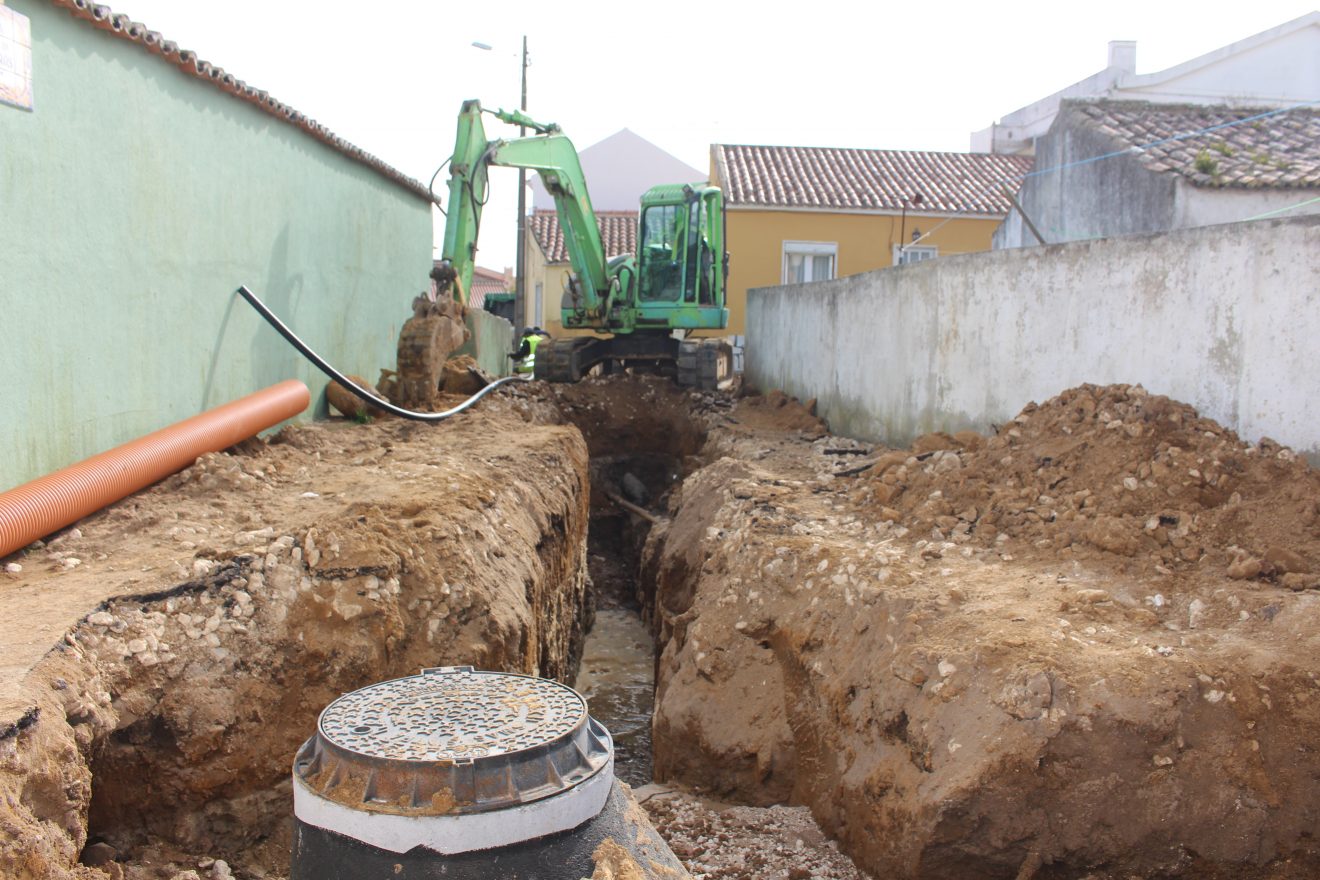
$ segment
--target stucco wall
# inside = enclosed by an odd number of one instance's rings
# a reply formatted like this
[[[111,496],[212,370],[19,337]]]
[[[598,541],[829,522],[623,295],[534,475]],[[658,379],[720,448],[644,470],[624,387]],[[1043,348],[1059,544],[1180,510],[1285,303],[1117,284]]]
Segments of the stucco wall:
[[[1150,172],[1133,156],[1115,156],[1102,161],[1072,164],[1116,151],[1119,142],[1081,123],[1078,112],[1065,110],[1046,135],[1038,140],[1033,174],[1024,181],[1017,198],[1048,244],[1075,241],[1132,233],[1155,232],[1177,227],[1175,212],[1175,176]],[[994,236],[995,249],[1037,245],[1037,241],[1014,209]]]
[[[0,488],[6,488],[288,377],[308,380],[322,412],[324,380],[232,293],[246,283],[323,356],[345,371],[373,378],[394,362],[395,342],[412,297],[426,287],[431,255],[431,222],[426,200],[259,109],[186,75],[164,60],[37,0],[8,0],[9,6],[32,19],[35,113],[0,106],[0,289],[6,333],[0,353],[5,418],[0,419]]]
[[[1082,114],[1065,109],[1048,133],[1037,142],[1035,167],[1018,194],[1019,202],[1049,244],[1243,221],[1270,212],[1299,204],[1315,195],[1315,189],[1259,189],[1198,187],[1176,174],[1151,172],[1133,155],[1114,155],[1099,161],[1087,161],[1121,150],[1121,143],[1084,123]],[[1017,209],[1012,211],[993,235],[994,249],[1036,246],[1037,240],[1025,226]],[[1290,210],[1288,216],[1320,213],[1320,203]]]
[[[512,361],[506,356],[514,350],[513,341],[514,328],[509,321],[483,310],[469,308],[465,322],[471,333],[470,339],[453,354],[458,355],[471,355],[482,369],[492,376],[500,377],[512,374]]]
[[[1253,441],[1267,435],[1315,458],[1320,455],[1320,373],[1314,369],[1314,341],[1320,333],[1320,217],[1304,217],[962,256],[817,284],[756,289],[749,296],[747,376],[755,388],[781,388],[800,398],[817,398],[820,413],[838,433],[900,445],[931,430],[988,429],[1014,416],[1029,400],[1041,401],[1080,383],[1141,383],[1150,391],[1184,400]]]

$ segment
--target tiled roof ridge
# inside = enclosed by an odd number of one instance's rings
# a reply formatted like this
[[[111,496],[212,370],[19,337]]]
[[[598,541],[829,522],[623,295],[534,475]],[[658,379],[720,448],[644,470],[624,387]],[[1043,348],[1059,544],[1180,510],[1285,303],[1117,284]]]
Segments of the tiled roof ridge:
[[[1212,112],[1242,114],[1246,116],[1267,114],[1280,115],[1295,111],[1308,112],[1320,112],[1320,102],[1299,102],[1281,107],[1276,104],[1256,105],[1252,104],[1224,103],[1207,104],[1191,102],[1179,102],[1151,101],[1132,98],[1115,98],[1100,96],[1080,96],[1062,99],[1061,106],[1090,106],[1126,110],[1148,110],[1156,112]]]
[[[1006,215],[1011,205],[1001,188],[1018,184],[1032,168],[1030,157],[987,153],[847,147],[768,146],[717,144],[713,156],[731,206],[801,210],[877,211],[895,213],[914,208],[906,200],[915,192],[925,196],[921,209],[924,213],[999,216]]]
[[[614,210],[596,212],[602,243],[608,257],[635,252],[638,211]],[[569,259],[562,229],[559,224],[557,212],[552,209],[537,209],[533,214],[529,229],[549,264],[568,263]]]
[[[126,15],[114,13],[108,6],[86,0],[48,0],[52,5],[65,9],[75,17],[109,33],[139,45],[178,67],[183,72],[257,107],[270,115],[295,127],[355,161],[367,166],[388,179],[429,202],[432,198],[428,189],[419,182],[337,135],[331,130],[269,94],[246,83],[220,67],[201,59],[192,50],[184,49]]]
[[[639,210],[615,209],[593,210],[597,216],[609,216],[634,217],[638,215]],[[557,214],[557,208],[535,208],[533,214],[540,215]]]
[[[976,158],[989,157],[1013,159],[1022,158],[1011,154],[947,150],[919,150],[861,147],[791,145],[719,143],[714,146],[721,149],[728,148],[766,150],[819,151],[848,152],[870,154],[900,154],[915,155],[972,157]]]
[[[1153,172],[1177,174],[1197,187],[1221,189],[1313,189],[1320,186],[1320,108],[1313,106],[1270,107],[1093,99],[1066,102],[1060,117],[1081,120],[1077,123],[1108,138],[1117,152],[1131,152],[1142,166]]]

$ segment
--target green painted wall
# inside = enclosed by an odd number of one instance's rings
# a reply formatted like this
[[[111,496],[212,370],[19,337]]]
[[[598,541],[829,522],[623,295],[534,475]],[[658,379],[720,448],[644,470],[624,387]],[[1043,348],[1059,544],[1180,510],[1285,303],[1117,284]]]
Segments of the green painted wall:
[[[468,309],[465,323],[472,334],[470,339],[453,354],[470,354],[482,369],[492,376],[500,377],[512,375],[512,361],[507,356],[513,349],[513,326],[507,320],[480,309]]]
[[[35,113],[0,105],[0,377],[0,490],[287,378],[308,381],[319,413],[324,413],[324,379],[232,292],[241,283],[251,287],[318,352],[344,371],[375,379],[381,367],[393,367],[398,329],[411,313],[410,300],[430,284],[431,222],[428,202],[378,173],[237,98],[182,73],[170,63],[38,0],[8,0],[8,6],[32,19]]]

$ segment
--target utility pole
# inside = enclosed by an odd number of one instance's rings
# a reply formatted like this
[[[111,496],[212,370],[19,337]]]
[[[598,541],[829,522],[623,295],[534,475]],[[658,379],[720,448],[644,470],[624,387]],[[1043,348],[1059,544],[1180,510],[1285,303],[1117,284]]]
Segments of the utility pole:
[[[526,232],[526,170],[520,167],[519,172],[516,267],[515,290],[515,314],[521,322],[526,319],[526,279],[525,266]],[[527,38],[524,34],[522,41],[521,70],[521,96],[520,109],[525,114],[527,110],[527,79],[528,57]],[[539,326],[540,315],[535,315],[530,322],[530,326]],[[526,132],[525,126],[520,126],[520,136],[525,136]],[[521,334],[521,327],[515,327],[515,338]]]

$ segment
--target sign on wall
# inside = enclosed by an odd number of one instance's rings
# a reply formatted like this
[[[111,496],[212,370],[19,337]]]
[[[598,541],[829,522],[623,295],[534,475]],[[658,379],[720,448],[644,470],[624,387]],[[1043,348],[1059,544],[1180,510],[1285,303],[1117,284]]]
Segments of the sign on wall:
[[[31,33],[29,19],[0,3],[0,102],[28,110],[33,110]]]

